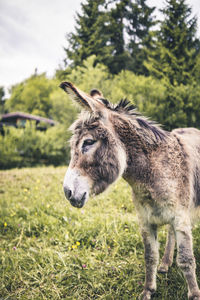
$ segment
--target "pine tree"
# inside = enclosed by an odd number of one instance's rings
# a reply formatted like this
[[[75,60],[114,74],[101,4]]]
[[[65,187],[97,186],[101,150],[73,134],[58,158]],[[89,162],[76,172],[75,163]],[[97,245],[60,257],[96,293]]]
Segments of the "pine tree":
[[[128,69],[131,62],[131,57],[129,53],[126,49],[125,42],[125,25],[124,25],[126,17],[127,11],[127,6],[131,0],[111,0],[107,2],[107,13],[109,20],[107,29],[108,35],[108,43],[111,47],[112,51],[110,59],[107,63],[109,69],[111,73],[117,74],[124,69]]]
[[[132,66],[131,70],[132,70],[137,74],[143,74],[147,75],[147,70],[142,63],[146,60],[146,54],[145,47],[149,49],[151,45],[152,34],[150,34],[151,27],[152,27],[158,23],[154,20],[153,13],[156,7],[150,7],[146,4],[146,0],[136,0],[133,2],[129,1],[127,12],[126,14],[127,24],[126,28],[129,38],[128,48],[132,58]]]
[[[196,17],[191,17],[191,9],[185,2],[185,0],[166,0],[166,7],[162,11],[164,19],[161,23],[160,32],[159,30],[157,40],[154,46],[155,47],[148,52],[148,59],[145,65],[151,74],[160,79],[163,78],[171,84],[175,86],[181,84],[189,84],[192,80],[191,76],[195,64],[195,60],[199,50],[198,46],[199,42],[195,36],[197,25],[197,21]]]
[[[135,72],[140,74],[145,72],[143,65],[145,54],[144,47],[149,45],[150,36],[149,33],[150,27],[154,25],[153,17],[151,15],[155,9],[147,6],[146,2],[147,0],[93,0],[88,0],[82,5],[82,13],[76,15],[76,24],[75,31],[68,34],[67,38],[69,46],[65,49],[67,58],[66,59],[66,64],[75,67],[81,65],[86,58],[92,55],[96,55],[96,63],[104,63],[112,74],[116,74],[125,69],[132,70]],[[131,42],[127,45],[127,41]]]
[[[118,0],[87,0],[86,4],[82,4],[82,14],[77,14],[76,22],[75,33],[71,33],[67,36],[69,47],[65,49],[67,55],[66,64],[73,63],[70,65],[75,66],[82,65],[82,62],[88,57],[92,55],[96,55],[96,63],[100,62],[106,65],[111,73],[117,73],[123,69],[126,70],[130,55],[125,51],[124,30],[124,22],[126,6],[129,0],[120,1]]]
[[[192,10],[185,2],[185,0],[166,0],[166,5],[162,12],[164,16],[164,19],[161,23],[160,30],[157,35],[157,39],[151,50],[147,50],[148,55],[148,59],[145,64],[151,75],[159,79],[162,79],[166,89],[165,94],[165,101],[159,104],[160,106],[160,113],[164,116],[166,128],[170,130],[176,127],[187,125],[191,126],[196,123],[195,119],[198,114],[195,110],[197,106],[195,98],[190,96],[192,91],[195,90],[193,86],[198,75],[198,70],[196,63],[199,51],[199,41],[196,37],[197,18],[191,16]]]
[[[110,55],[111,51],[111,47],[107,46],[107,30],[106,25],[107,17],[105,13],[101,9],[105,4],[105,0],[87,0],[87,3],[81,4],[82,10],[82,14],[77,14],[76,18],[76,22],[75,33],[72,32],[67,35],[67,38],[69,46],[65,49],[67,57],[65,61],[66,65],[71,63],[73,67],[76,66],[82,65],[82,62],[88,57],[94,54],[96,55],[98,61],[106,60]]]

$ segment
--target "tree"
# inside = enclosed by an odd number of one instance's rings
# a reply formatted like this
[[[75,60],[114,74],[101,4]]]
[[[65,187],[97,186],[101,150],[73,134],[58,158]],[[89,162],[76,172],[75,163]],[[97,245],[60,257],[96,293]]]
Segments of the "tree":
[[[82,14],[77,14],[75,32],[68,33],[67,38],[69,46],[65,49],[67,57],[65,61],[69,65],[73,67],[80,66],[86,58],[92,55],[96,55],[96,63],[104,63],[112,74],[116,74],[125,69],[132,70],[139,74],[147,72],[143,65],[143,62],[146,57],[144,46],[148,47],[150,44],[150,29],[155,23],[153,19],[152,14],[155,8],[150,8],[146,3],[147,0],[102,0],[98,1],[88,0],[83,4],[81,4],[82,10]]]
[[[144,72],[143,61],[145,57],[145,52],[140,48],[149,45],[149,37],[148,35],[150,27],[154,25],[153,17],[151,15],[155,9],[147,6],[146,0],[135,0],[135,3],[131,0],[102,0],[98,1],[89,0],[84,4],[82,4],[82,14],[77,14],[75,31],[68,34],[67,38],[69,46],[65,49],[67,57],[65,63],[74,67],[82,65],[83,61],[88,57],[92,55],[96,55],[96,63],[100,62],[106,65],[112,74],[116,74],[125,69],[133,70],[138,73]],[[127,34],[130,38],[124,38]],[[128,46],[126,40],[130,40]]]
[[[197,18],[191,16],[192,10],[185,2],[185,0],[166,0],[166,6],[162,11],[164,18],[161,23],[160,30],[157,34],[157,39],[150,50],[147,50],[148,58],[145,64],[151,75],[162,80],[166,88],[165,97],[165,101],[160,104],[160,110],[164,113],[163,117],[166,127],[171,130],[175,127],[188,126],[199,126],[198,119],[198,112],[196,110],[199,102],[199,98],[196,93],[193,93],[195,83],[199,77],[198,55],[199,53],[199,41],[196,37]]]
[[[116,74],[125,69],[129,69],[132,64],[132,59],[130,53],[126,50],[125,35],[125,23],[127,12],[127,8],[130,0],[119,1],[120,0],[111,0],[107,2],[106,6],[108,18],[107,33],[109,34],[107,35],[108,39],[107,44],[111,46],[112,52],[110,58],[105,63],[109,69],[112,74]]]
[[[96,59],[95,63],[102,63],[107,66],[112,74],[118,73],[122,69],[126,68],[127,64],[131,57],[125,49],[124,32],[124,22],[126,7],[129,0],[122,1],[114,0],[109,1],[103,0],[98,1],[88,0],[85,4],[81,4],[82,8],[82,14],[77,14],[75,32],[68,33],[67,38],[69,46],[65,49],[67,57],[66,60],[66,64],[69,64],[74,67],[82,65],[84,60],[92,55],[96,55]]]
[[[92,55],[96,55],[97,62],[101,61],[102,62],[106,61],[111,54],[111,47],[107,43],[107,32],[106,23],[108,20],[107,16],[101,9],[105,4],[105,0],[87,0],[85,4],[81,3],[82,14],[77,14],[76,18],[76,22],[75,33],[72,32],[67,35],[67,39],[69,46],[65,49],[67,57],[65,61],[67,66],[71,63],[72,67],[81,66],[84,60],[88,57]]]
[[[5,108],[9,111],[21,111],[46,117],[50,117],[50,110],[52,106],[50,99],[50,94],[55,87],[55,83],[52,81],[46,78],[45,73],[40,75],[34,75],[22,82],[12,87],[11,92],[11,97],[7,100],[5,104]]]
[[[185,0],[166,0],[166,6],[162,11],[165,19],[161,22],[161,26],[157,36],[157,40],[153,47],[148,52],[148,58],[145,65],[151,74],[160,79],[163,78],[171,84],[175,86],[181,84],[187,84],[192,82],[191,75],[195,66],[196,58],[199,51],[199,42],[195,35],[197,26],[197,21],[196,17],[191,17],[191,8],[185,2]]]
[[[195,81],[197,84],[198,86],[200,83],[200,50],[198,54],[195,59],[196,61],[192,74],[193,78],[194,76]]]
[[[82,14],[77,14],[76,22],[75,33],[69,33],[67,37],[69,46],[65,49],[67,56],[66,62],[71,64],[74,67],[82,65],[85,59],[92,55],[96,55],[96,63],[102,63],[109,67],[110,73],[117,73],[124,68],[127,62],[127,53],[124,52],[124,26],[123,22],[125,15],[125,6],[129,0],[121,1],[112,0],[112,1],[101,0],[99,1],[87,0],[86,4],[81,4],[82,8]]]
[[[127,10],[126,15],[127,23],[126,30],[128,34],[129,40],[128,45],[128,49],[131,55],[132,59],[132,66],[131,70],[132,70],[137,74],[141,74],[148,75],[147,69],[146,69],[143,64],[147,57],[145,47],[149,49],[151,46],[152,34],[150,34],[151,27],[153,27],[157,23],[152,15],[156,7],[150,7],[146,4],[146,0],[136,0],[133,2],[129,1]]]

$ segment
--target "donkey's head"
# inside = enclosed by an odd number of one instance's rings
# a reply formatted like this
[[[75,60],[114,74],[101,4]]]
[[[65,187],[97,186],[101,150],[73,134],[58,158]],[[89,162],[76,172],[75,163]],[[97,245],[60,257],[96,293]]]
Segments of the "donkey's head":
[[[78,119],[71,127],[73,135],[71,139],[71,160],[65,176],[63,185],[66,198],[68,199],[73,206],[80,208],[83,206],[88,199],[91,193],[98,194],[102,192],[120,176],[124,171],[126,167],[126,153],[120,141],[115,132],[111,121],[113,112],[109,107],[107,100],[103,99],[101,93],[93,89],[89,95],[81,91],[68,82],[63,82],[60,86],[63,90],[67,92],[71,98],[82,106],[83,110]]]

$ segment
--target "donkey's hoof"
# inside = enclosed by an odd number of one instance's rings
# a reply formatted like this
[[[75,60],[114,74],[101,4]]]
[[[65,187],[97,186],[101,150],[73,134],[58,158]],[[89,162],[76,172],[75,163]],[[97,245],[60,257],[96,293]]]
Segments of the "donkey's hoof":
[[[158,268],[158,272],[161,273],[167,273],[169,268],[170,267],[166,264],[163,264],[161,263]]]
[[[139,300],[150,300],[151,298],[152,292],[149,290],[144,290],[140,295]]]

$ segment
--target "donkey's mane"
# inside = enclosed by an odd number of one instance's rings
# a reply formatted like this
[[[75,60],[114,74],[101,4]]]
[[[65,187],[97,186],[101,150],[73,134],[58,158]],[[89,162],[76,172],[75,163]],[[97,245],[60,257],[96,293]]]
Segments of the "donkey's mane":
[[[150,120],[144,116],[139,112],[138,111],[136,106],[130,103],[130,101],[126,99],[121,99],[119,103],[115,105],[112,104],[106,99],[101,98],[102,103],[109,109],[116,112],[124,114],[131,119],[135,121],[137,121],[137,127],[139,127],[151,132],[156,139],[156,141],[161,140],[165,140],[168,134],[168,132],[162,129],[160,125],[154,121]]]
[[[127,121],[132,123],[140,135],[147,141],[151,144],[156,144],[160,141],[164,141],[170,133],[162,129],[160,125],[153,121],[147,118],[137,111],[137,108],[126,99],[122,99],[119,103],[114,105],[106,99],[102,98],[97,99],[104,104],[106,108],[123,116],[121,117],[127,119]],[[95,114],[88,111],[83,111],[80,115],[78,119],[71,125],[69,129],[73,132],[76,130],[82,129],[83,124],[86,125],[90,129],[94,128],[98,126],[98,122],[101,118],[101,114]]]
[[[130,101],[125,98],[126,99],[121,99],[119,103],[115,105],[111,103],[106,99],[102,98],[99,98],[100,101],[109,109],[113,111],[121,113],[125,113],[129,115],[136,115],[134,116],[140,115],[136,109],[136,106],[130,103]]]

